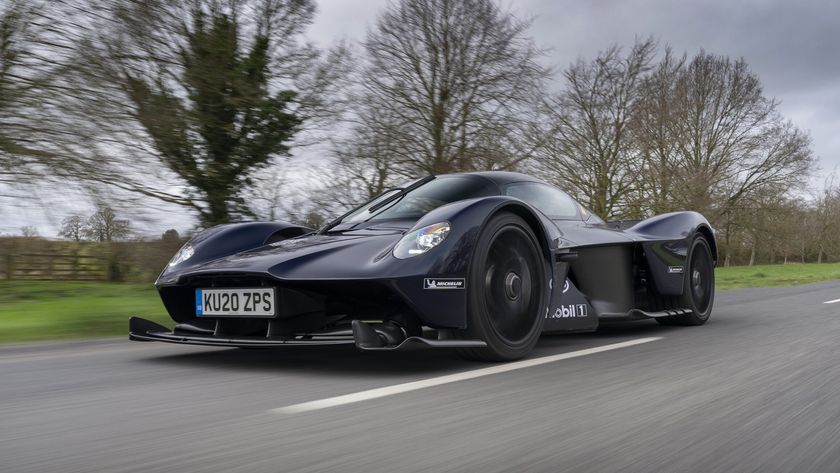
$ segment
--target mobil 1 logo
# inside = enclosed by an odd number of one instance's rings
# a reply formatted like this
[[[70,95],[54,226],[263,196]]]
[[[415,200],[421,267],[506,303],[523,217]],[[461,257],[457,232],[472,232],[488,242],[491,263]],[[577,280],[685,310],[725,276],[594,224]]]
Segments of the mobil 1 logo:
[[[553,313],[549,312],[546,314],[547,318],[551,318],[555,319],[562,318],[567,318],[588,317],[588,309],[587,304],[568,304],[559,306]]]

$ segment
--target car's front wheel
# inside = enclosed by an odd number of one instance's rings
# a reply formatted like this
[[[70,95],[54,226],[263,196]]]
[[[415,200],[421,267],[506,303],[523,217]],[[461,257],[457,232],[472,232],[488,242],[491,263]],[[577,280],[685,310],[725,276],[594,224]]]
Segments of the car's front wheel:
[[[547,279],[545,261],[535,234],[524,220],[515,214],[504,212],[493,217],[487,225],[478,240],[471,264],[467,285],[468,301],[467,328],[458,334],[463,338],[484,340],[488,346],[483,348],[459,350],[465,358],[489,361],[502,361],[518,359],[526,355],[532,350],[540,335],[543,319],[540,315],[545,311]]]

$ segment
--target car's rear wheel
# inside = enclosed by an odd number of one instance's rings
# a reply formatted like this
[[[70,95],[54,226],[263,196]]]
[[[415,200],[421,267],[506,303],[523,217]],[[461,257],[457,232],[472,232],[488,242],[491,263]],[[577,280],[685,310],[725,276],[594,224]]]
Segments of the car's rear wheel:
[[[693,240],[689,248],[686,267],[684,273],[684,290],[679,302],[679,307],[691,309],[691,313],[665,317],[657,317],[657,321],[664,325],[692,326],[705,324],[709,317],[713,306],[715,286],[714,261],[708,241],[699,233]]]
[[[457,334],[462,338],[483,340],[488,344],[485,348],[459,350],[460,354],[466,358],[490,361],[501,361],[518,359],[528,354],[533,348],[539,337],[543,320],[541,316],[545,309],[547,280],[545,262],[536,237],[526,222],[514,214],[503,212],[492,218],[479,238],[470,266],[469,278],[467,282],[468,300],[467,328]]]

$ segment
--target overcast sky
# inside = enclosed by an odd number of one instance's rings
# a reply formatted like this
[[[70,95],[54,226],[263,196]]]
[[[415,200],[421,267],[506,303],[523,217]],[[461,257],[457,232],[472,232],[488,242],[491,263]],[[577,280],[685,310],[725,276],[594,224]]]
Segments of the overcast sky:
[[[516,0],[503,3],[521,17],[534,19],[531,32],[538,44],[550,50],[546,62],[561,69],[579,57],[590,58],[613,44],[630,46],[636,37],[652,36],[663,44],[668,43],[678,52],[697,53],[701,48],[713,53],[744,58],[762,80],[766,95],[779,99],[781,112],[799,127],[809,131],[822,171],[815,179],[815,184],[820,183],[823,176],[840,166],[840,21],[840,0],[793,1],[789,0],[709,0],[695,1],[637,0]],[[362,39],[388,0],[320,0],[318,14],[308,36],[319,45],[327,46],[339,40],[354,42]],[[22,203],[19,208],[6,207],[0,214],[0,232],[17,233],[22,225],[37,224],[44,236],[54,236],[55,229],[51,222],[59,221],[65,210],[64,196],[53,195],[45,213],[31,203]],[[172,227],[184,230],[194,225],[189,216],[176,208],[173,212],[151,211],[160,220],[154,224],[161,229]]]
[[[840,0],[704,0],[686,1],[664,0],[516,0],[502,2],[522,18],[534,18],[531,34],[541,46],[550,49],[549,63],[562,69],[579,57],[587,59],[614,44],[631,46],[636,37],[652,36],[663,44],[668,43],[678,52],[695,53],[702,49],[712,53],[744,58],[762,80],[766,94],[781,101],[780,111],[799,127],[810,131],[815,152],[825,173],[840,165]],[[361,39],[374,23],[381,8],[388,4],[388,0],[320,0],[317,20],[309,32],[312,39],[323,45],[342,38],[352,41]]]

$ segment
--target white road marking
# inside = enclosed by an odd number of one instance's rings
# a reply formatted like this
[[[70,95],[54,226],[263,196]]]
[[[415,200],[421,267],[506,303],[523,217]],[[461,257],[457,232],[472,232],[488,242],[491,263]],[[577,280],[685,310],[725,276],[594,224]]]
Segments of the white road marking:
[[[825,301],[824,304],[831,304],[840,302],[840,299],[837,299],[833,300]]]
[[[647,343],[663,339],[661,337],[651,337],[638,339],[597,347],[504,364],[412,382],[368,390],[340,396],[302,403],[269,410],[278,414],[293,414],[322,409],[394,395],[445,384],[477,378],[540,365],[588,355]]]

